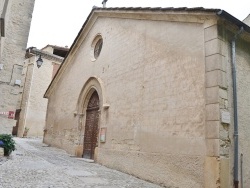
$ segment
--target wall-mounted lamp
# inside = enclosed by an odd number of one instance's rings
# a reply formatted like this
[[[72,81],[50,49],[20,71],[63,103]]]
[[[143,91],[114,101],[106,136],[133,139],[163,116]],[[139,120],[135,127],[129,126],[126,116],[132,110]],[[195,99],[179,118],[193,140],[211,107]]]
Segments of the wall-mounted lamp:
[[[36,62],[37,63],[37,67],[40,68],[43,63],[43,61],[41,57],[41,55],[40,55]]]

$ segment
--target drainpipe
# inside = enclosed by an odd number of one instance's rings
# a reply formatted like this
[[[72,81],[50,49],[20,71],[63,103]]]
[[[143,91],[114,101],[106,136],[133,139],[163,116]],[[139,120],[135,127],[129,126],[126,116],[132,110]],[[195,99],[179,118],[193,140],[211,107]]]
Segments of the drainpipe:
[[[243,154],[241,152],[241,188],[243,188]]]
[[[238,170],[238,148],[238,120],[237,101],[237,95],[236,70],[236,41],[239,36],[244,30],[244,29],[242,26],[241,28],[234,36],[231,43],[232,45],[232,70],[233,88],[233,97],[234,115],[234,187],[237,188],[238,188],[239,183]]]

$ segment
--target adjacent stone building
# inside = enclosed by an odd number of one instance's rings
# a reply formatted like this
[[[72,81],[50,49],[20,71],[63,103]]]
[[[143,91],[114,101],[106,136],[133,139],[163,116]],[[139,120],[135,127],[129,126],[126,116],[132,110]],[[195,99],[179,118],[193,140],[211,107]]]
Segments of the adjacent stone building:
[[[250,28],[225,11],[217,9],[189,8],[94,8],[90,14],[72,45],[68,54],[45,94],[48,99],[47,117],[44,138],[45,143],[65,149],[68,153],[89,159],[93,159],[98,163],[168,187],[193,188],[228,188],[234,185],[250,185],[250,157],[249,148],[250,138],[249,117],[250,105]],[[232,62],[236,62],[236,87],[238,103],[235,99],[236,95],[233,90]],[[238,123],[236,119],[235,109],[238,110]],[[236,42],[236,49],[230,44]]]
[[[51,45],[47,45],[47,46],[40,50],[32,47],[27,49],[26,55],[26,59],[23,66],[22,77],[23,88],[21,104],[20,113],[19,117],[17,119],[18,123],[14,129],[13,134],[22,137],[26,128],[27,135],[24,136],[43,136],[43,132],[45,125],[45,121],[47,106],[47,99],[44,99],[43,96],[51,81],[68,51],[68,48]],[[37,61],[40,56],[43,61],[42,67],[37,68]]]
[[[249,15],[242,21],[248,25],[250,25],[250,15]]]
[[[26,47],[29,34],[30,26],[34,5],[35,0],[0,0],[0,11],[1,19],[0,30],[1,34],[0,39],[0,91],[0,133],[6,133],[11,134],[12,128],[15,125],[16,121],[8,118],[9,111],[15,112],[16,110],[20,108],[20,101],[22,89],[20,86],[21,84],[21,78]]]

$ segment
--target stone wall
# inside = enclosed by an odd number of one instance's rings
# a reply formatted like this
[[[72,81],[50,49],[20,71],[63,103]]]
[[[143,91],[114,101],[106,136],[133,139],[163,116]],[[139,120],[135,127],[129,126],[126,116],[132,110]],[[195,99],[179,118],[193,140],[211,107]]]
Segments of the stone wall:
[[[96,152],[98,162],[102,164],[166,186],[181,187],[204,187],[204,167],[206,152],[205,127],[205,94],[204,25],[200,23],[195,23],[137,20],[130,19],[98,18],[74,56],[70,65],[58,82],[54,92],[49,98],[46,127],[47,132],[44,138],[44,142],[64,149],[72,154],[76,154],[76,148],[82,148],[84,127],[85,123],[84,118],[73,115],[77,109],[79,97],[84,85],[89,78],[94,76],[100,79],[103,83],[106,95],[106,102],[111,106],[106,110],[101,110],[100,127],[107,127],[107,143],[100,143]],[[95,61],[91,61],[92,41],[99,32],[104,40],[100,57]]]
[[[242,21],[248,25],[250,25],[250,15],[249,15]]]
[[[238,102],[239,134],[239,160],[241,157],[241,153],[243,156],[243,180],[244,186],[246,186],[250,184],[250,178],[248,174],[250,173],[250,153],[249,149],[250,145],[250,137],[249,139],[250,131],[250,127],[249,129],[250,122],[250,118],[249,114],[250,108],[250,59],[249,48],[250,46],[248,42],[248,44],[243,41],[239,41],[237,44],[237,60],[236,58],[237,64],[237,78],[238,98]],[[241,168],[241,162],[239,162],[239,171]],[[241,178],[241,174],[239,172],[240,176]]]
[[[209,29],[209,33],[214,33],[212,38],[211,36],[209,42],[218,41],[209,47],[215,51],[210,56],[206,57],[206,70],[211,76],[207,77],[207,84],[213,86],[206,89],[207,101],[217,108],[209,109],[214,112],[212,122],[206,124],[206,132],[207,138],[216,140],[209,148],[214,152],[209,154],[210,157],[206,160],[208,170],[215,170],[205,178],[210,182],[211,178],[218,182],[209,186],[214,187],[219,186],[223,188],[233,187],[234,175],[234,115],[232,75],[231,56],[231,42],[234,35],[238,30],[228,23],[219,23],[219,25],[210,27]],[[249,44],[245,41],[239,38],[236,42],[236,53],[237,75],[238,108],[239,141],[239,172],[240,187],[241,185],[241,176],[243,176],[243,182],[246,186],[249,182],[247,174],[249,173],[248,146],[250,130],[248,126],[249,119],[248,115],[249,107],[249,80],[248,76],[249,72],[249,52],[246,50],[249,48]],[[223,123],[222,118],[224,112],[230,112],[230,123]],[[243,175],[241,175],[241,168],[240,164],[241,154],[243,154]],[[215,72],[213,74],[209,72]]]
[[[250,73],[250,65],[249,44],[244,43],[243,41],[239,41],[236,46],[238,50],[237,53],[237,71],[238,89],[239,87],[238,94],[238,98],[239,104],[238,102],[239,112],[239,148],[240,146],[239,155],[240,163],[239,168],[243,173],[242,175],[240,172],[240,177],[242,177],[243,182],[242,187],[246,186],[250,184],[250,178],[248,174],[250,173],[250,158],[249,160],[250,154],[249,149],[250,137],[249,139],[250,131],[249,126],[250,122],[250,118],[249,114],[250,108]],[[249,25],[250,25],[250,16],[248,16],[246,20],[243,21]],[[242,171],[241,169],[241,165],[242,164]],[[241,163],[241,159],[242,159],[242,163]]]
[[[228,102],[228,97],[227,68],[228,53],[228,48],[227,44],[224,39],[220,35],[220,27],[216,21],[215,23],[208,26],[205,30],[205,44],[206,48],[205,52],[206,56],[206,139],[207,155],[205,165],[205,177],[206,187],[228,187],[229,179],[229,149],[230,145],[229,132],[229,124],[221,121],[221,113],[229,113]]]
[[[18,136],[21,137],[23,136],[25,122],[25,118],[27,113],[28,107],[28,102],[30,95],[30,90],[32,82],[32,77],[34,69],[35,63],[34,65],[35,60],[35,56],[25,60],[22,75],[22,81],[23,85],[22,86],[23,90],[22,94],[21,103],[20,109],[21,109],[19,120],[18,132]]]
[[[34,3],[35,0],[10,0],[9,8],[10,8],[6,18],[6,27],[4,40],[4,44],[2,48],[1,64],[3,64],[3,68],[0,72],[0,111],[3,112],[10,111],[14,111],[20,108],[20,94],[22,90],[19,85],[15,85],[15,80],[21,80],[22,69],[27,42],[28,38]],[[11,120],[4,116],[0,115],[0,133],[11,133],[12,128],[15,124],[15,120]]]

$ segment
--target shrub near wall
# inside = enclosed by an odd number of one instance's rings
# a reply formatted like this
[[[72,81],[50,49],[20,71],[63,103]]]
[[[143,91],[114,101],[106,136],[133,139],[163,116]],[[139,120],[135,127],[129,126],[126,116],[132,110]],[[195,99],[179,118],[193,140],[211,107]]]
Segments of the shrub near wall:
[[[15,146],[15,141],[13,139],[12,135],[6,134],[0,134],[0,141],[4,142],[3,143],[2,147],[4,148],[4,154],[5,156],[9,156],[13,150],[14,151],[16,149]]]

